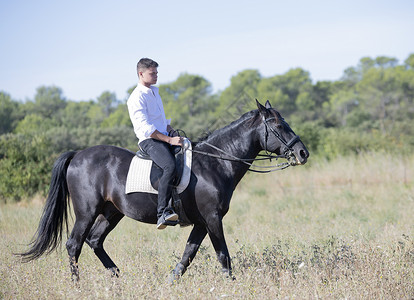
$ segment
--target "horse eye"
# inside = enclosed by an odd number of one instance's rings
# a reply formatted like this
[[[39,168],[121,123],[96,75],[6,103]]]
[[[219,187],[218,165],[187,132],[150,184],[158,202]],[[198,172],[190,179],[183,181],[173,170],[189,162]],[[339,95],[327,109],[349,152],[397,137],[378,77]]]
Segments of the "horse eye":
[[[283,124],[279,123],[276,123],[275,126],[277,130],[279,130],[283,129],[284,125],[283,127]]]

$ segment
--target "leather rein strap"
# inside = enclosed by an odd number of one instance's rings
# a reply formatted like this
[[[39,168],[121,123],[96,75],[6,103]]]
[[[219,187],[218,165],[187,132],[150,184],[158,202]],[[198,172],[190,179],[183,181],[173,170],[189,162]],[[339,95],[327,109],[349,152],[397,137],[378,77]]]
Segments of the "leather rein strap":
[[[293,145],[300,140],[299,136],[295,135],[292,139],[287,142],[283,139],[279,133],[270,126],[269,127],[268,121],[276,119],[272,117],[265,119],[263,115],[263,122],[264,122],[266,131],[265,136],[265,147],[266,155],[257,155],[264,157],[262,158],[242,159],[230,154],[219,148],[207,142],[202,142],[206,145],[214,149],[221,154],[215,154],[194,149],[190,150],[199,154],[224,160],[231,161],[240,162],[250,166],[249,171],[260,173],[267,173],[279,170],[282,170],[290,166],[291,164],[287,162],[282,163],[271,166],[261,166],[253,165],[253,161],[269,160],[281,158],[288,158],[293,155]],[[275,155],[269,154],[269,151],[267,149],[267,145],[268,129],[278,138],[280,142],[284,144],[288,148],[283,155]],[[261,169],[269,169],[267,170],[261,170],[253,169],[251,167]]]

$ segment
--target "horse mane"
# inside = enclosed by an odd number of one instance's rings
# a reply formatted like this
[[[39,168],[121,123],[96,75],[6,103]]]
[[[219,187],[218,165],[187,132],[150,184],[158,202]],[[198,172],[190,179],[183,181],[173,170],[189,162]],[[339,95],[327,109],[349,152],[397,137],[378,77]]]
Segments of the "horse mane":
[[[220,133],[229,129],[230,128],[234,127],[235,125],[245,121],[246,120],[251,119],[252,124],[249,126],[252,126],[256,118],[259,115],[257,110],[253,110],[245,113],[238,119],[225,126],[215,130],[211,132],[207,132],[196,141],[198,142],[193,142],[194,146],[215,136],[220,134]]]
[[[194,148],[198,144],[203,142],[215,136],[241,122],[248,120],[249,127],[256,126],[262,121],[260,115],[257,110],[253,110],[243,114],[240,118],[221,128],[215,130],[211,132],[207,132],[203,135],[195,142],[193,142]],[[279,112],[273,108],[268,109],[269,113],[270,111],[271,116],[275,118],[276,126],[284,126],[285,123],[283,118]]]

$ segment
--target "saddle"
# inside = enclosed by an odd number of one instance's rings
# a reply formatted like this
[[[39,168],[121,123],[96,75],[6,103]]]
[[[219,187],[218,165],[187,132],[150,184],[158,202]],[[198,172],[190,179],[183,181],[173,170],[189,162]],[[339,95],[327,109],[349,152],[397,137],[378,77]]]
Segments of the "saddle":
[[[163,170],[151,160],[148,154],[140,148],[136,153],[131,162],[127,177],[125,191],[126,194],[138,192],[157,194],[160,180]],[[192,160],[191,143],[188,139],[184,139],[184,147],[176,146],[171,147],[176,159],[176,166],[177,172],[172,193],[172,199],[170,199],[168,206],[172,207],[179,216],[179,222],[180,226],[186,226],[191,224],[184,211],[179,194],[183,192],[188,186],[191,176],[191,168]]]
[[[181,146],[172,146],[172,151],[175,156],[176,164],[176,176],[173,183],[175,187],[179,184],[182,177],[183,172],[184,168],[184,152]],[[153,161],[150,173],[150,181],[153,188],[158,191],[159,183],[161,177],[164,171]],[[136,156],[142,159],[147,160],[151,160],[150,156],[139,146],[139,150],[136,152]]]

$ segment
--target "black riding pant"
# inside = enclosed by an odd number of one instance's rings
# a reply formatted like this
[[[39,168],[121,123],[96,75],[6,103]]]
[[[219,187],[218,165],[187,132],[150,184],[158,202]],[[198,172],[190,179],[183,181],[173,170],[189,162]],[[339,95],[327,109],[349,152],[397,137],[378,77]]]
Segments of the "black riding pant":
[[[161,216],[168,204],[168,202],[172,195],[173,184],[176,174],[176,167],[175,158],[172,152],[171,146],[167,143],[154,139],[150,138],[143,141],[139,143],[139,145],[163,171],[162,177],[160,179],[158,189],[158,199],[157,214],[158,218]]]

